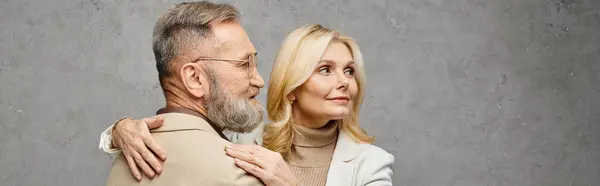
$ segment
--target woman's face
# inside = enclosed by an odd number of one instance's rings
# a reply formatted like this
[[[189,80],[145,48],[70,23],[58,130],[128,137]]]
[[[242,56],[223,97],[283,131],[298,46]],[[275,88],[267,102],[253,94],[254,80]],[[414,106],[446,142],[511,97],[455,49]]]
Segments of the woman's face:
[[[291,99],[295,100],[293,104],[293,112],[295,121],[302,125],[312,128],[319,128],[323,126],[330,120],[338,120],[349,116],[352,111],[352,106],[357,95],[358,89],[356,81],[354,77],[355,65],[349,48],[344,44],[340,42],[334,42],[329,45],[318,63],[311,76],[305,83],[292,92]]]

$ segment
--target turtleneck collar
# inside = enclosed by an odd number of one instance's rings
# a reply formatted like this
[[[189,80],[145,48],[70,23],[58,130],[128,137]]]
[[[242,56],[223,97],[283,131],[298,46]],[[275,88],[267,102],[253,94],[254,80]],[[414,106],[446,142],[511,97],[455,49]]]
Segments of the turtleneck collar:
[[[295,135],[293,140],[293,144],[297,146],[304,147],[322,147],[333,143],[337,140],[338,134],[338,122],[330,122],[323,127],[318,129],[313,129],[309,128],[296,124],[293,125],[295,130]]]

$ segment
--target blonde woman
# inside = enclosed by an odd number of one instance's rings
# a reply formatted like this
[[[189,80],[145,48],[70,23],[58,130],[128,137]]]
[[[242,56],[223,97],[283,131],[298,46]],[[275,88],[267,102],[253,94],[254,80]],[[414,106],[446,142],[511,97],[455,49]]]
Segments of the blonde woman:
[[[235,159],[238,166],[261,179],[266,185],[282,183],[298,183],[302,185],[392,185],[392,166],[394,159],[393,155],[371,144],[374,140],[362,130],[358,123],[359,110],[363,99],[366,80],[361,52],[354,40],[320,25],[306,25],[295,30],[287,36],[276,58],[270,78],[267,99],[267,108],[269,119],[275,123],[266,125],[262,135],[253,140],[256,145],[239,145],[248,142],[231,141],[237,143],[226,147],[226,153]],[[118,146],[137,150],[141,154],[152,151],[156,154],[165,154],[159,147],[155,144],[149,144],[153,139],[146,130],[135,129],[146,121],[151,121],[150,128],[160,126],[151,119],[147,118],[140,120],[123,120],[117,124],[121,125],[119,130],[128,132],[114,132],[113,137],[119,138],[118,134],[127,134],[129,140],[120,140]],[[144,158],[156,170],[161,170],[155,159]],[[234,134],[234,138],[241,139],[244,134]],[[110,130],[107,130],[106,136],[110,136]],[[282,157],[285,163],[278,162]],[[108,152],[116,152],[108,149],[104,148]]]

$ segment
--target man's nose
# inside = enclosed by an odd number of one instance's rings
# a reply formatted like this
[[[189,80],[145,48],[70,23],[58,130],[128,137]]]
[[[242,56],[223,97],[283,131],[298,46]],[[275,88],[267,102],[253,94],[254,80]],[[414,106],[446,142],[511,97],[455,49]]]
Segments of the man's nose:
[[[259,72],[257,68],[254,68],[251,75],[252,75],[250,81],[250,85],[260,88],[263,88],[264,86],[264,81]]]

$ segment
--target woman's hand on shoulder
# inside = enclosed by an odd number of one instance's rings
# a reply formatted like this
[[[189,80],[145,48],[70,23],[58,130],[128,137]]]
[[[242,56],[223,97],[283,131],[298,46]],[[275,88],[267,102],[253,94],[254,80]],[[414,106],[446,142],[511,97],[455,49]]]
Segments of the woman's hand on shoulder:
[[[280,154],[269,150],[261,146],[255,145],[241,145],[234,144],[226,146],[226,153],[230,156],[234,158],[237,166],[259,178],[268,186],[295,186],[299,183],[293,174]]]

